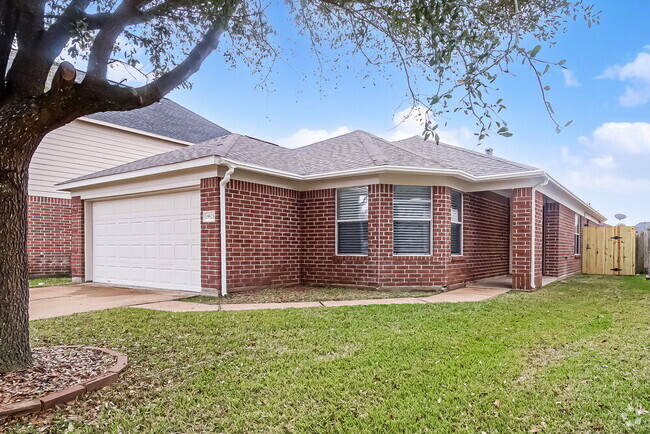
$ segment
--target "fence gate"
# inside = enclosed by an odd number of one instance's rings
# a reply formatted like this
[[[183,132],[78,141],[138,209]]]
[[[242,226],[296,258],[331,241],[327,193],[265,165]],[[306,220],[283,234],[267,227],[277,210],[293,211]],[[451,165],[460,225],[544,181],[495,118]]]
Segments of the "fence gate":
[[[636,231],[634,227],[624,226],[614,226],[610,227],[583,227],[583,272],[587,274],[632,275],[636,274]]]
[[[642,232],[637,232],[637,249],[636,258],[637,270],[637,274],[650,274],[650,229]]]

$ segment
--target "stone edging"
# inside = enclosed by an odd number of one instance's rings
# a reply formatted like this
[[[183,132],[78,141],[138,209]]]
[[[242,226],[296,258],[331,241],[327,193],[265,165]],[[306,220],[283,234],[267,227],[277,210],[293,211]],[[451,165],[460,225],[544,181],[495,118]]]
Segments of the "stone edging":
[[[58,404],[64,403],[72,400],[87,392],[94,391],[110,385],[116,382],[121,372],[126,368],[128,360],[127,356],[109,349],[87,346],[66,346],[105,352],[117,358],[116,363],[112,366],[103,374],[76,385],[70,386],[63,390],[50,393],[40,398],[25,400],[14,403],[0,405],[0,420],[10,417],[36,413],[47,410],[54,407]]]

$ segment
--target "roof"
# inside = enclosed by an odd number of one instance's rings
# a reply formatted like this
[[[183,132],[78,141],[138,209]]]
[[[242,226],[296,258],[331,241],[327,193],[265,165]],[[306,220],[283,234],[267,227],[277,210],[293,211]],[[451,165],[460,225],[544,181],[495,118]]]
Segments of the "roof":
[[[191,143],[200,143],[204,141],[229,134],[227,130],[167,98],[163,98],[160,102],[138,109],[122,112],[102,112],[85,116],[88,118],[138,130]]]
[[[349,170],[388,166],[395,167],[449,170],[459,170],[476,177],[505,175],[540,170],[532,167],[451,145],[434,143],[417,136],[404,140],[390,142],[366,132],[359,130],[296,149],[285,148],[278,145],[240,134],[230,134],[198,144],[132,162],[71,180],[66,183],[124,173],[183,162],[209,156],[221,157],[236,162],[243,163],[299,176],[316,175]]]

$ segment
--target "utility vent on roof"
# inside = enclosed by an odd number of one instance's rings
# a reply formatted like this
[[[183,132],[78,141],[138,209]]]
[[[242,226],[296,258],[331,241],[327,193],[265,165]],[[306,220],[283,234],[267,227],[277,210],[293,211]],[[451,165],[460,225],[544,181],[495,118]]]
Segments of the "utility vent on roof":
[[[485,151],[486,154],[490,156],[494,155],[493,154],[493,148],[486,148]]]

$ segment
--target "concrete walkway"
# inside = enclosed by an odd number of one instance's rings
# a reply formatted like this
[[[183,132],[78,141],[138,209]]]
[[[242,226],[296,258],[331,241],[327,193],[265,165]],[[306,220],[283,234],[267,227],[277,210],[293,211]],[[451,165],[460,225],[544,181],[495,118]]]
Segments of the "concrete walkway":
[[[76,313],[107,309],[119,307],[123,307],[176,300],[194,295],[190,293],[184,292],[161,290],[131,289],[95,284],[85,284],[81,285],[75,285],[44,287],[30,288],[30,320],[34,320],[69,315]]]
[[[179,301],[175,300],[150,303],[141,305],[133,305],[132,307],[161,311],[178,312],[235,311],[273,309],[354,306],[402,304],[417,304],[454,302],[475,302],[487,300],[510,291],[506,288],[494,288],[473,286],[458,289],[426,297],[411,298],[407,297],[403,298],[381,299],[353,300],[310,302],[265,303],[253,304],[228,304],[216,305]]]

